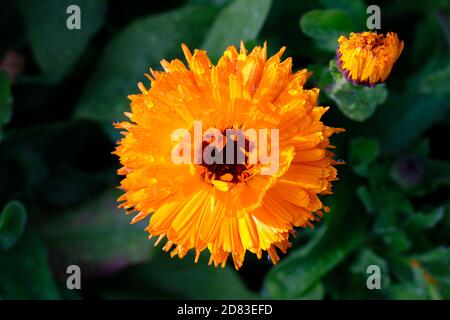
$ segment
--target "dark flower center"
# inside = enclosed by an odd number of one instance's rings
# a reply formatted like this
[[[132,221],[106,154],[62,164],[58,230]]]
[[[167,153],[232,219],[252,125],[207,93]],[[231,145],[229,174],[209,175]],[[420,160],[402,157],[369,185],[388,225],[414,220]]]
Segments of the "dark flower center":
[[[254,147],[246,137],[242,144],[237,142],[237,137],[227,136],[223,130],[223,148],[215,147],[211,152],[211,156],[217,159],[223,159],[210,164],[206,163],[203,158],[200,166],[207,170],[202,170],[202,175],[207,181],[216,180],[220,180],[231,183],[238,183],[247,180],[252,174],[249,170],[253,168],[255,164],[250,164],[248,154],[253,151]],[[202,153],[209,144],[209,142],[203,141],[202,148]]]

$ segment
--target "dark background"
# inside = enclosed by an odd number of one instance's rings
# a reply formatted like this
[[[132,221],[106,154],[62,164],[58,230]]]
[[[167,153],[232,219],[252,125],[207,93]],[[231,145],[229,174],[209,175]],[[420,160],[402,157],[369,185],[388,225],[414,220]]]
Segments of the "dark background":
[[[381,9],[382,33],[394,30],[405,43],[405,48],[386,83],[373,91],[349,85],[339,98],[332,94],[336,83],[328,67],[340,34],[365,30],[367,4],[363,1],[225,0],[152,1],[114,1],[0,0],[0,85],[0,211],[0,299],[165,298],[217,299],[223,298],[366,299],[450,299],[450,191],[449,122],[450,100],[450,46],[449,1],[377,1]],[[334,194],[322,198],[332,209],[314,229],[302,229],[287,255],[274,268],[265,256],[261,261],[248,254],[242,269],[237,273],[231,265],[217,271],[202,260],[195,266],[192,254],[182,260],[172,259],[158,247],[154,249],[143,229],[146,224],[129,225],[130,218],[117,208],[118,159],[111,154],[119,136],[112,126],[128,108],[127,95],[138,91],[136,86],[150,67],[159,69],[158,60],[182,57],[180,45],[184,41],[192,48],[206,48],[214,60],[230,44],[237,44],[242,38],[250,48],[267,40],[270,54],[287,45],[285,56],[293,57],[294,69],[306,67],[315,72],[307,85],[321,88],[320,103],[331,107],[324,120],[327,125],[346,128],[346,132],[332,139],[338,158],[347,162],[339,168],[340,180],[334,183]],[[66,267],[72,264],[80,265],[82,272],[82,290],[66,290]],[[78,4],[81,9],[81,30],[70,31],[65,27],[68,4]],[[380,290],[368,290],[366,284],[368,265],[378,265],[382,273]],[[308,24],[305,14],[318,8],[326,19]],[[356,111],[348,110],[349,103],[355,103]]]

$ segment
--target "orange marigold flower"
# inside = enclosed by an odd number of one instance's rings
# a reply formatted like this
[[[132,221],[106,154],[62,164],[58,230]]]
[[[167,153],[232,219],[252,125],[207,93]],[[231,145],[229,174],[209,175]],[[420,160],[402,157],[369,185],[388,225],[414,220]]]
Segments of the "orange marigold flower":
[[[236,269],[242,266],[246,250],[261,258],[263,251],[267,251],[273,263],[277,263],[279,259],[276,248],[285,253],[290,244],[289,237],[294,234],[293,228],[311,226],[311,222],[320,219],[325,208],[317,195],[331,193],[331,182],[337,179],[329,143],[329,136],[343,130],[325,126],[320,119],[328,108],[317,106],[319,89],[315,88],[308,90],[303,87],[310,73],[305,69],[292,73],[292,59],[281,60],[284,48],[267,60],[267,46],[255,47],[249,54],[242,43],[240,50],[233,46],[228,47],[216,65],[212,64],[204,50],[195,50],[192,54],[186,46],[182,46],[189,67],[179,60],[162,61],[163,72],[150,70],[151,89],[147,89],[142,83],[138,85],[142,93],[130,95],[132,113],[125,113],[131,120],[115,124],[124,134],[114,153],[119,156],[122,167],[117,173],[125,176],[120,185],[125,192],[119,199],[128,213],[137,212],[133,223],[149,216],[148,233],[158,237],[156,244],[166,237],[167,241],[162,249],[182,258],[193,248],[196,252],[195,262],[203,250],[210,251],[210,264],[225,266],[227,259],[231,254]],[[240,164],[174,163],[171,158],[175,143],[170,139],[175,129],[183,128],[192,131],[196,121],[201,121],[204,128],[213,127],[223,132],[230,128],[277,128],[279,133],[279,169],[272,175],[262,175],[263,163],[250,164],[248,160],[251,152],[247,136],[245,142],[245,162]],[[196,150],[195,143],[188,143],[190,150]]]
[[[390,73],[394,64],[399,57],[403,49],[404,45],[403,41],[399,41],[396,33],[389,32],[386,36],[372,32],[364,32],[360,33],[351,33],[349,39],[342,35],[338,40],[339,45],[337,49],[337,65],[347,80],[356,84],[371,86],[375,85],[386,80]]]

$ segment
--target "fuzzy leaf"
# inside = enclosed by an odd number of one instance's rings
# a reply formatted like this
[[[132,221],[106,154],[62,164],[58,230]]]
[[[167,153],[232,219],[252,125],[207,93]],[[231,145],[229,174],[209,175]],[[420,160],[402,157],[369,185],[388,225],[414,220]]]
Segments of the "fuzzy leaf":
[[[330,71],[334,79],[334,83],[326,89],[326,92],[330,98],[334,100],[341,111],[349,118],[356,121],[363,122],[373,115],[377,107],[385,102],[388,95],[388,92],[384,84],[380,84],[374,87],[370,87],[355,85],[346,80],[337,68],[335,60],[330,60]]]

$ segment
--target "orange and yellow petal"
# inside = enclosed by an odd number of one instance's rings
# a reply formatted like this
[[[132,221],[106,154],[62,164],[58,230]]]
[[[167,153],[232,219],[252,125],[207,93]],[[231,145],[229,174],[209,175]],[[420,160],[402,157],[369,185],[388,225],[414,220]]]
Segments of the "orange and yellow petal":
[[[130,95],[131,112],[126,113],[129,120],[115,125],[124,135],[114,152],[119,158],[122,166],[117,173],[124,176],[120,186],[124,193],[119,199],[128,213],[136,213],[133,222],[145,219],[150,221],[145,231],[158,238],[156,244],[167,239],[162,249],[182,258],[191,250],[195,251],[196,262],[202,252],[210,252],[210,264],[224,267],[230,256],[236,269],[242,266],[247,251],[260,258],[265,251],[274,264],[279,260],[278,252],[287,252],[295,228],[311,226],[312,222],[318,220],[325,209],[318,195],[331,193],[332,183],[337,177],[333,155],[328,149],[330,136],[343,130],[326,126],[320,118],[328,109],[317,105],[319,88],[305,89],[304,85],[311,72],[305,69],[293,73],[291,58],[282,60],[283,48],[272,57],[267,58],[267,46],[256,47],[249,53],[242,42],[239,50],[233,46],[228,47],[216,65],[212,64],[204,50],[190,51],[186,46],[182,46],[188,65],[177,59],[161,62],[164,71],[149,71],[150,89],[139,83],[140,94]],[[174,146],[171,135],[174,130],[185,127],[191,133],[195,121],[202,121],[204,129],[214,127],[222,131],[228,128],[279,128],[279,169],[275,175],[263,175],[264,164],[245,165],[245,170],[227,172],[202,164],[176,164],[171,161],[171,152]],[[191,144],[188,150],[195,150]]]
[[[372,86],[385,81],[391,72],[394,64],[400,56],[404,46],[404,42],[399,40],[396,33],[390,32],[385,36],[374,32],[363,32],[361,33],[351,33],[349,37],[341,36],[338,40],[339,45],[337,49],[337,64],[342,73],[347,80],[356,84]]]

